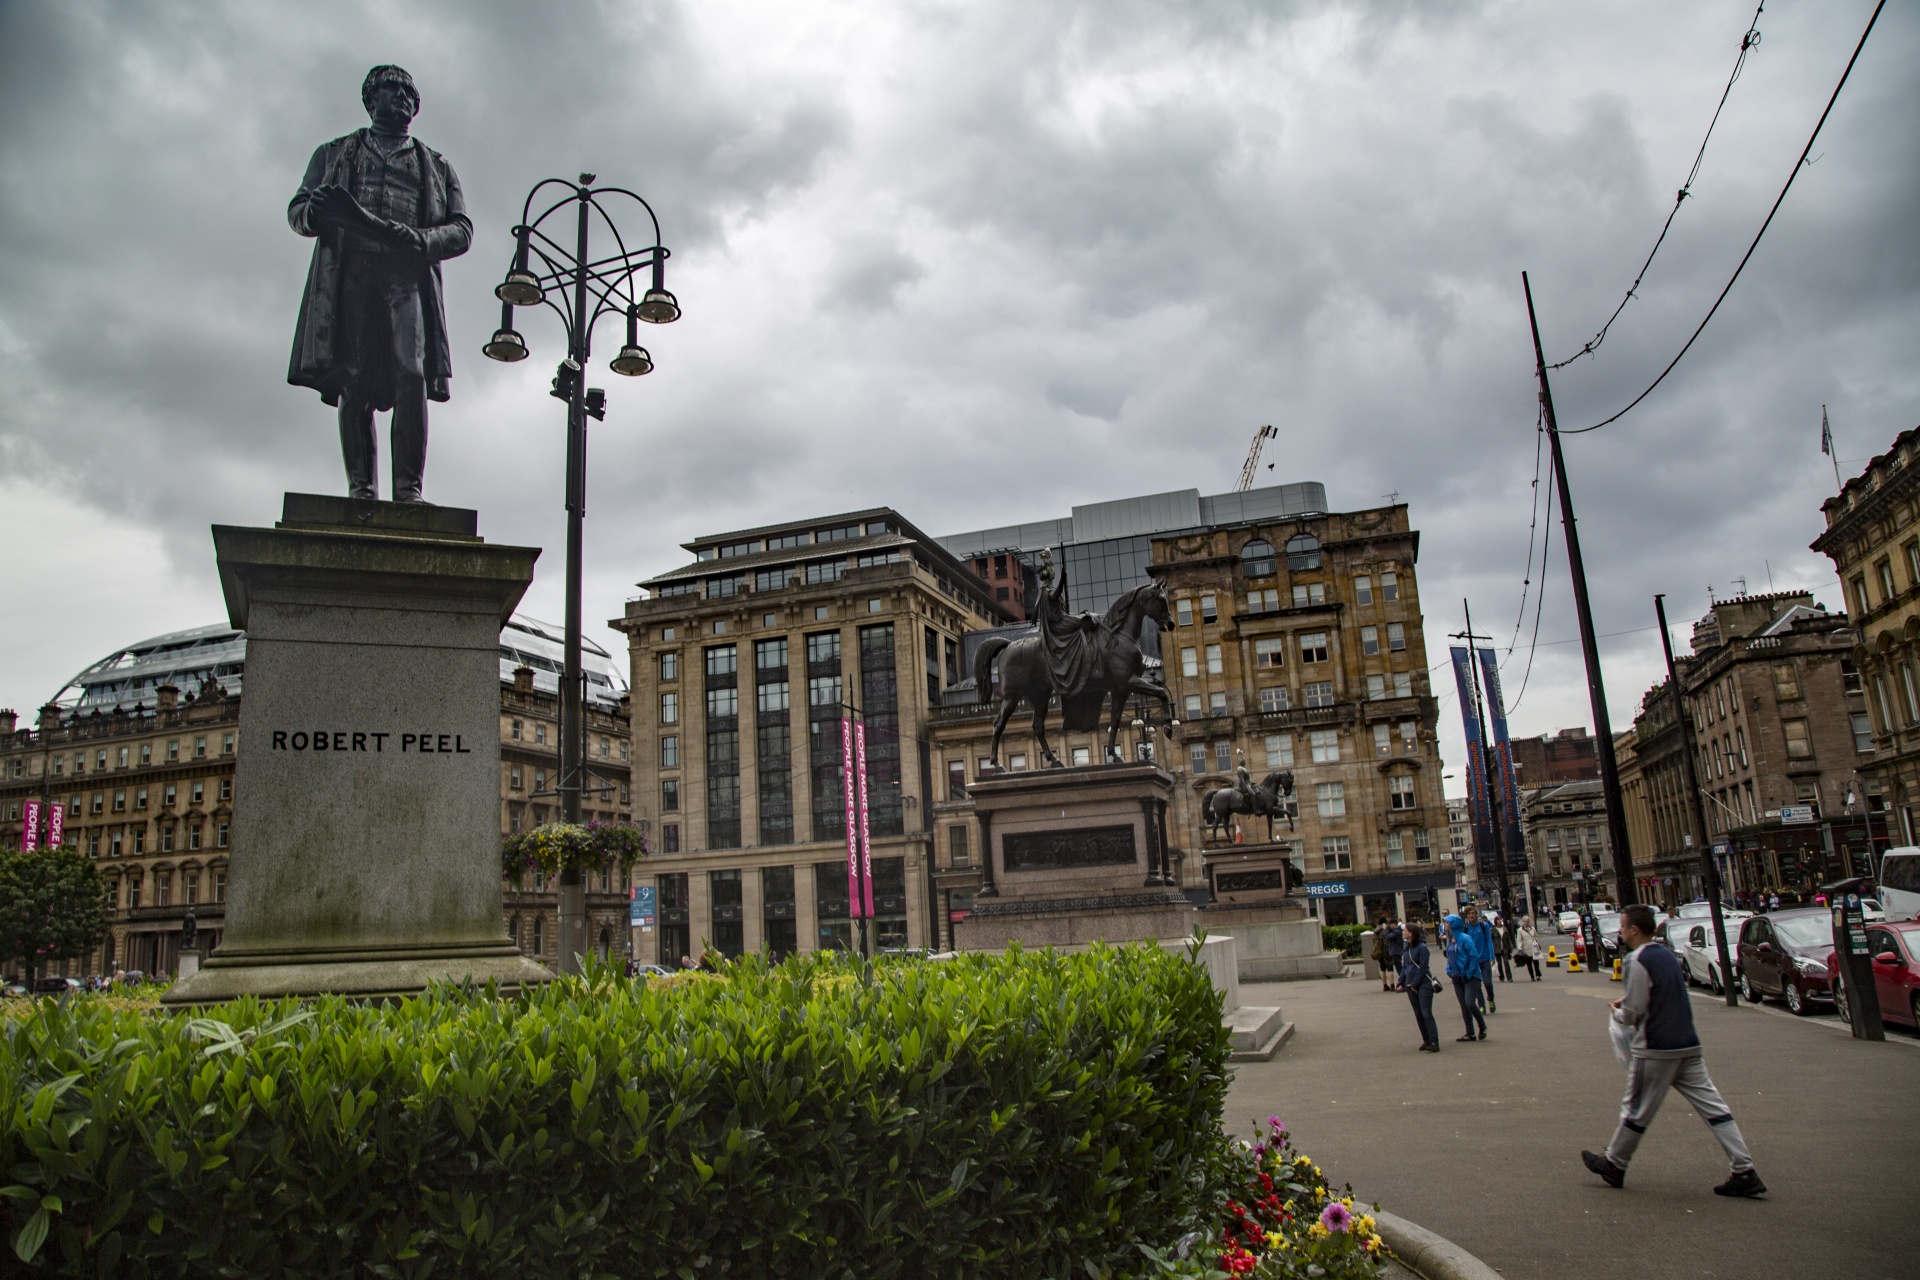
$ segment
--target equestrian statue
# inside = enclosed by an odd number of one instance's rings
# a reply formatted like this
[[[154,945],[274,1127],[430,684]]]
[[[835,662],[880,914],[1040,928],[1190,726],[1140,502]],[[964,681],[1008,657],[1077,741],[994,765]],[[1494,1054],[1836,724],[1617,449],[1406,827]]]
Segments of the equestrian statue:
[[[1055,585],[1051,553],[1041,552],[1040,587],[1033,611],[1037,634],[1012,641],[997,636],[984,642],[975,653],[974,674],[982,701],[991,696],[993,665],[999,660],[1001,696],[992,739],[991,760],[999,768],[1001,735],[1017,705],[1024,700],[1031,706],[1033,731],[1047,764],[1063,768],[1046,737],[1045,718],[1055,694],[1061,698],[1064,731],[1091,732],[1099,728],[1101,703],[1110,701],[1111,711],[1106,759],[1121,762],[1116,740],[1128,700],[1135,694],[1158,700],[1167,711],[1166,735],[1171,738],[1174,721],[1171,699],[1163,683],[1149,678],[1139,641],[1147,619],[1166,631],[1173,625],[1164,585],[1155,580],[1122,594],[1100,619],[1089,613],[1069,614],[1065,577]]]
[[[1252,784],[1243,758],[1237,769],[1237,786],[1216,788],[1208,794],[1204,806],[1208,834],[1230,837],[1233,815],[1266,816],[1269,842],[1274,837],[1274,817],[1285,817],[1289,831],[1295,830],[1294,817],[1297,808],[1290,802],[1294,792],[1294,780],[1291,772],[1271,772],[1256,786]]]

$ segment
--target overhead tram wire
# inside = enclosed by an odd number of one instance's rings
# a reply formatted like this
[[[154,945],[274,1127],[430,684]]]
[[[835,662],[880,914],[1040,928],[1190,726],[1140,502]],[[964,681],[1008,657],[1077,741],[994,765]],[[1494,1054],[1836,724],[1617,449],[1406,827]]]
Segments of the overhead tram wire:
[[[1761,1],[1742,40],[1736,61],[1686,178],[1677,192],[1674,203],[1653,246],[1622,299],[1594,337],[1572,356],[1548,367],[1550,371],[1557,371],[1597,351],[1607,336],[1613,322],[1618,319],[1627,304],[1637,296],[1637,291],[1664,242],[1681,206],[1689,195],[1702,167],[1705,152],[1735,82],[1740,78],[1747,55],[1762,42],[1758,22],[1765,3]]]
[[[1713,318],[1755,252],[1799,173],[1807,166],[1809,155],[1857,61],[1887,0],[1879,0],[1840,78],[1793,168],[1769,212],[1728,281],[1705,316],[1684,345],[1652,383],[1623,408],[1609,417],[1584,428],[1561,430],[1559,435],[1582,434],[1607,426],[1623,417],[1648,397],[1665,379],[1684,357]]]
[[[1508,709],[1510,713],[1518,709],[1530,682],[1530,678],[1536,652],[1540,645],[1539,634],[1543,609],[1548,558],[1551,548],[1550,536],[1543,541],[1540,572],[1541,589],[1535,593],[1535,618],[1526,666],[1519,689],[1516,693],[1512,704]],[[1552,522],[1551,517],[1554,499],[1554,490],[1551,482],[1548,486],[1546,523],[1550,531]]]

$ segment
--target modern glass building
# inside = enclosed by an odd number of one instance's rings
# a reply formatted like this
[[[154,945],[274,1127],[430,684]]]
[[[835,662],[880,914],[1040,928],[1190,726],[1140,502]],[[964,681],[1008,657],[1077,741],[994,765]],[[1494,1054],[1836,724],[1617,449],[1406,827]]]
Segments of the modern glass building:
[[[935,541],[961,561],[978,562],[997,553],[1015,553],[1032,564],[1042,549],[1051,549],[1066,575],[1071,610],[1103,613],[1120,594],[1145,581],[1153,536],[1266,520],[1322,514],[1327,510],[1325,486],[1308,481],[1208,496],[1189,489],[1075,506],[1068,517],[947,535]]]

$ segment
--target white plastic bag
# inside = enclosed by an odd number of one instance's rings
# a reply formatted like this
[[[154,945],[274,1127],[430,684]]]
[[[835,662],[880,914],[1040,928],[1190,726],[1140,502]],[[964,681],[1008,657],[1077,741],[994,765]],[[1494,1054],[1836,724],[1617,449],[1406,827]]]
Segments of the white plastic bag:
[[[1615,1056],[1622,1067],[1631,1066],[1634,1028],[1623,1022],[1615,1015],[1609,1018],[1610,1037]]]

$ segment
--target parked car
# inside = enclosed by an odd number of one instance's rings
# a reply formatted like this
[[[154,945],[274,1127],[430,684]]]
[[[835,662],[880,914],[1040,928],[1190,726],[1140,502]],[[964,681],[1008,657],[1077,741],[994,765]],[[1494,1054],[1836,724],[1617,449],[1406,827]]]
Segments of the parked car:
[[[1869,923],[1885,922],[1889,919],[1888,914],[1879,900],[1872,897],[1862,897],[1861,902],[1864,922]]]
[[[1707,899],[1701,898],[1677,906],[1672,914],[1674,918],[1683,920],[1700,919],[1711,919],[1712,905]],[[1732,904],[1723,901],[1721,905],[1723,915],[1734,912],[1738,909]]]
[[[1920,920],[1870,925],[1866,931],[1866,940],[1883,1022],[1905,1025],[1920,1031]],[[1851,1020],[1844,987],[1838,980],[1838,952],[1829,956],[1828,967],[1838,1010],[1842,1017]]]
[[[52,995],[54,996],[70,994],[81,989],[81,983],[74,978],[51,976],[44,976],[36,981],[33,989],[35,995],[42,996]]]
[[[1680,960],[1688,983],[1695,985],[1704,985],[1717,996],[1725,993],[1711,918],[1705,917],[1688,917],[1677,915],[1665,922],[1663,930],[1667,943]],[[1728,911],[1722,914],[1727,933],[1730,961],[1737,948],[1741,924],[1751,913]]]
[[[653,977],[672,977],[675,971],[659,964],[647,963],[635,965],[634,977],[643,979]]]
[[[0,995],[10,998],[23,998],[29,994],[27,986],[23,981],[16,979],[7,979],[0,991]]]
[[[1579,911],[1569,910],[1562,910],[1557,917],[1557,923],[1560,933],[1566,935],[1573,935],[1580,931],[1581,918]]]
[[[1791,1012],[1801,1016],[1813,1011],[1814,1004],[1830,1002],[1833,998],[1827,960],[1833,949],[1831,915],[1822,908],[1799,908],[1753,916],[1744,922],[1740,933],[1738,963],[1742,998],[1756,1004],[1773,995],[1783,998]]]
[[[1881,859],[1878,896],[1889,920],[1909,920],[1920,917],[1920,845],[1888,849]]]

